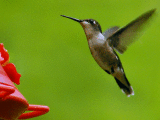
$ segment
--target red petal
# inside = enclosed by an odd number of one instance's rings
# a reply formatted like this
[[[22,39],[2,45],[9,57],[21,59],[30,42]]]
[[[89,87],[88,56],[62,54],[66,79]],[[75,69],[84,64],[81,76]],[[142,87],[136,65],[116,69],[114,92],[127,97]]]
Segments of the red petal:
[[[9,77],[12,81],[13,82],[17,84],[18,86],[20,84],[20,80],[21,74],[18,73],[14,64],[13,63],[9,63],[7,64],[3,67],[5,71]]]
[[[17,119],[27,119],[35,117],[48,113],[50,109],[48,106],[38,105],[32,105],[30,104],[27,110],[27,111],[31,111],[32,112],[24,113]]]
[[[9,62],[9,55],[6,49],[4,48],[3,43],[0,43],[0,64],[4,66],[6,64]]]

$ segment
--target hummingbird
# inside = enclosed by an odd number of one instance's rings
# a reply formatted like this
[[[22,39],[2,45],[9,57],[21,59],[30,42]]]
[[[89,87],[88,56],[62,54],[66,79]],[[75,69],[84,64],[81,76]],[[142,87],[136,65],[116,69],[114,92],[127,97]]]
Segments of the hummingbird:
[[[122,54],[127,50],[128,46],[140,37],[143,33],[143,29],[146,25],[153,14],[156,10],[157,9],[153,9],[143,14],[125,26],[121,28],[117,26],[109,28],[109,29],[102,33],[102,30],[100,25],[96,20],[92,19],[86,19],[82,20],[62,15],[60,16],[68,18],[77,22],[81,25],[85,33],[90,51],[93,57],[100,67],[107,73],[113,76],[115,79],[118,85],[122,91],[124,93],[129,97],[130,95],[134,95],[134,93],[133,89],[126,76],[121,62],[120,59],[115,51],[115,50]]]

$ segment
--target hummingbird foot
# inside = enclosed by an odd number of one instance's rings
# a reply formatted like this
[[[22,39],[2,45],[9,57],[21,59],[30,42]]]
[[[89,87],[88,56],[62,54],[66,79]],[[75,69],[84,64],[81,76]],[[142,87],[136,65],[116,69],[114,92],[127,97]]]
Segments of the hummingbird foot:
[[[111,67],[111,73],[107,70],[104,71],[107,72],[109,74],[113,74],[114,73],[114,69],[115,68]]]

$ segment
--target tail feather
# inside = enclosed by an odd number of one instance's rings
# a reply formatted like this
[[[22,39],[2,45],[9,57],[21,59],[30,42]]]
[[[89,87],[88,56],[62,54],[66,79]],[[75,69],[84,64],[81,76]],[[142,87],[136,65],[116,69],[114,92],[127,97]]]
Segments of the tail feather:
[[[130,84],[125,76],[125,80],[127,84],[128,85],[125,85],[119,80],[115,77],[115,79],[117,83],[122,90],[122,92],[123,92],[129,97],[131,96],[129,95],[134,95],[134,92],[132,86],[130,86]]]

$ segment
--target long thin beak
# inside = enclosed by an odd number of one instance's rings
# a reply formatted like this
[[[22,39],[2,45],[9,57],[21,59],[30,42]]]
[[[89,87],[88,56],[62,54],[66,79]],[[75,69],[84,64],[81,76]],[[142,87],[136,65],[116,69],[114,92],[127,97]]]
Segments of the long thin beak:
[[[74,18],[63,15],[60,16],[65,17],[78,22],[83,22],[83,20],[81,20]]]

